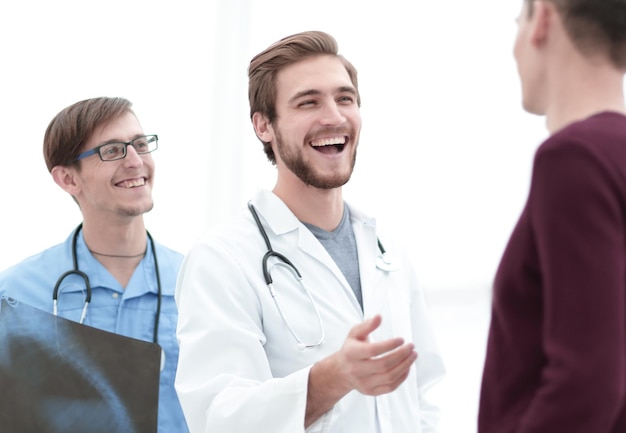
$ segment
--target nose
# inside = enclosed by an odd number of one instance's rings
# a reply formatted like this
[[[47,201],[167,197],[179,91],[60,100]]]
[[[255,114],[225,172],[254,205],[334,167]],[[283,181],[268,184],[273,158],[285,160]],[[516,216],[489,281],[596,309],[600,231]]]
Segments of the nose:
[[[133,145],[126,145],[126,156],[124,159],[124,164],[130,167],[139,166],[143,165],[143,160],[141,156],[137,152]]]
[[[345,122],[346,118],[343,113],[340,106],[333,99],[324,105],[322,111],[321,124],[325,126],[336,126],[341,124]]]

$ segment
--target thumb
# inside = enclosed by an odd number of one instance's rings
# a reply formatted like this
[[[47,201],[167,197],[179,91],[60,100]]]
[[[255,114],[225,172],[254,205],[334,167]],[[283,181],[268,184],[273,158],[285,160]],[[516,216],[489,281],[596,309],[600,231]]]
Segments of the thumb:
[[[365,341],[368,339],[368,335],[381,325],[382,317],[378,314],[354,326],[349,332],[349,336],[358,340]]]

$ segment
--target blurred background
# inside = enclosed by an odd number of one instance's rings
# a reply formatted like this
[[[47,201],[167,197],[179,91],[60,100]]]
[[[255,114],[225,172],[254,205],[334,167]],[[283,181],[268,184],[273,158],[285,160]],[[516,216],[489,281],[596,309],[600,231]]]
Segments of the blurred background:
[[[363,125],[356,169],[345,191],[345,199],[377,217],[380,225],[402,237],[411,253],[429,301],[449,373],[432,394],[442,408],[441,433],[474,433],[488,324],[491,282],[500,256],[526,197],[534,149],[546,135],[543,119],[523,113],[512,49],[521,2],[449,0],[445,2],[329,0],[310,2],[279,0],[216,0],[210,1],[110,0],[106,3],[72,0],[4,2],[0,5],[0,48],[2,75],[0,82],[0,130],[2,134],[0,254],[0,269],[65,239],[81,220],[77,205],[51,179],[42,157],[42,139],[47,125],[59,110],[79,100],[99,96],[121,96],[130,99],[146,133],[158,133],[160,149],[153,154],[157,167],[154,210],[146,216],[148,227],[157,240],[184,253],[207,228],[230,217],[258,189],[274,187],[274,167],[267,161],[250,125],[247,97],[247,66],[252,56],[280,38],[304,30],[324,30],[336,37],[341,51],[359,70]]]

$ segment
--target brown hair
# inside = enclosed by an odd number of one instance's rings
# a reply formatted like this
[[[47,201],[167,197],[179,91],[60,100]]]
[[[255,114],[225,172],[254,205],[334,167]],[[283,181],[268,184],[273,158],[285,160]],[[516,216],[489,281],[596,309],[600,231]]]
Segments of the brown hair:
[[[81,101],[73,104],[60,111],[52,120],[45,131],[43,149],[45,161],[49,172],[57,165],[68,166],[75,164],[75,160],[84,144],[98,127],[128,112],[132,112],[132,103],[124,98],[99,97]]]
[[[345,67],[351,81],[357,92],[357,102],[360,107],[360,97],[358,90],[357,72],[353,65],[341,55],[338,54],[338,46],[336,40],[329,34],[319,31],[308,31],[286,37],[273,44],[252,59],[248,69],[249,84],[248,93],[251,119],[256,111],[267,117],[271,124],[277,117],[275,104],[276,94],[276,76],[279,71],[292,64],[312,56],[329,55],[339,58]],[[275,163],[275,156],[269,142],[263,142],[265,154],[270,162]]]
[[[626,70],[626,0],[547,0],[555,5],[561,15],[566,31],[577,48],[585,55],[600,51],[605,52],[615,67]],[[529,15],[533,14],[533,4],[535,0],[526,0],[529,4]]]

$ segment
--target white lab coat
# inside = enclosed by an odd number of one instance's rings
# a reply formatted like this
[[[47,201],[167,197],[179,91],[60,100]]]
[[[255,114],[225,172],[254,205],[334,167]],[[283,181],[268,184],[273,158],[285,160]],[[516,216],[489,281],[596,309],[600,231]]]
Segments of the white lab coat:
[[[325,330],[325,343],[313,349],[298,350],[295,341],[281,317],[263,277],[262,260],[267,248],[249,210],[245,208],[227,227],[210,232],[193,247],[185,258],[179,276],[176,295],[179,311],[178,335],[180,350],[176,387],[191,433],[305,432],[304,427],[308,373],[312,364],[338,350],[352,326],[377,313],[382,314],[382,324],[371,336],[371,341],[401,336],[415,344],[419,356],[406,381],[395,392],[375,397],[352,391],[306,431],[332,433],[423,433],[436,431],[437,409],[424,400],[424,391],[443,376],[444,368],[431,328],[423,294],[417,286],[414,273],[406,257],[385,238],[380,238],[388,252],[393,252],[401,263],[401,270],[387,273],[376,268],[375,259],[379,255],[375,222],[350,206],[351,221],[357,243],[364,308],[363,312],[346,279],[320,242],[291,212],[279,198],[269,191],[262,191],[252,200],[274,250],[283,254],[298,268],[314,298]],[[292,328],[305,343],[318,341],[320,334],[319,325],[310,301],[295,279],[276,268],[272,273],[278,301]]]

